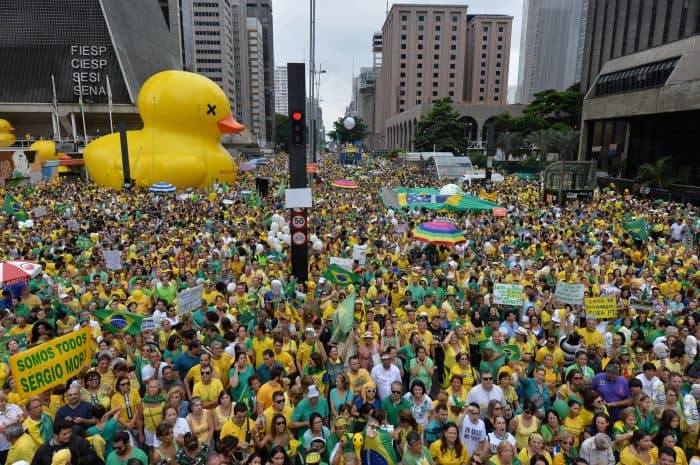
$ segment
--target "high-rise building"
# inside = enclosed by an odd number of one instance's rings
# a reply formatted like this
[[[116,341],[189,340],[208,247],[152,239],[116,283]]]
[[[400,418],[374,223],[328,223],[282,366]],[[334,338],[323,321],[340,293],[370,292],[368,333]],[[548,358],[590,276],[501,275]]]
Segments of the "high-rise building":
[[[276,113],[287,115],[288,111],[288,83],[287,66],[275,66],[274,80],[275,112]]]
[[[249,82],[248,61],[247,20],[247,9],[245,0],[232,0],[233,49],[234,61],[235,89],[237,98],[234,111],[236,116],[241,123],[247,126],[251,125],[250,107],[251,103],[248,82]]]
[[[700,31],[700,1],[694,0],[588,0],[585,42],[582,64],[581,83],[581,92],[586,93],[593,84],[603,66],[608,60],[644,50],[696,34]]]
[[[501,15],[467,15],[467,5],[393,4],[382,27],[381,53],[381,69],[376,81],[375,132],[385,134],[386,120],[413,107],[429,104],[441,98],[448,97],[457,103],[469,103],[500,106],[507,104],[507,85],[512,17]]]
[[[483,104],[488,103],[507,104],[509,58],[513,17],[504,15],[469,15],[467,27],[465,77],[463,100],[467,102]]]
[[[274,141],[274,108],[275,104],[274,93],[274,56],[272,0],[246,0],[247,17],[254,17],[258,19],[262,26],[262,41],[261,56],[264,66],[264,85],[265,107],[264,106],[265,130],[269,141]]]
[[[515,102],[526,104],[532,101],[534,94],[547,89],[564,90],[579,80],[580,76],[582,52],[585,38],[585,13],[587,0],[525,0],[523,6],[523,15],[520,48],[517,94],[515,98]]]
[[[142,84],[152,75],[160,71],[181,68],[177,44],[173,42],[158,2],[107,0],[0,0],[2,23],[0,30],[0,69],[4,70],[0,90],[0,114],[11,122],[19,134],[30,133],[37,137],[49,138],[59,133],[64,138],[72,133],[72,122],[82,120],[78,101],[82,94],[87,136],[110,132],[110,107],[114,125],[123,118],[129,128],[141,127],[142,123],[135,106]],[[81,128],[75,132],[83,136]],[[51,79],[55,82],[55,95]]]
[[[261,22],[256,17],[247,17],[247,26],[248,59],[249,77],[249,83],[251,102],[251,124],[250,128],[259,145],[264,146],[267,144],[265,101],[264,70],[263,55],[263,30]]]
[[[232,10],[230,1],[206,2],[192,1],[189,5],[191,9],[194,41],[194,58],[192,71],[206,76],[221,86],[228,97],[232,108],[236,108],[238,97],[236,93],[234,61]]]

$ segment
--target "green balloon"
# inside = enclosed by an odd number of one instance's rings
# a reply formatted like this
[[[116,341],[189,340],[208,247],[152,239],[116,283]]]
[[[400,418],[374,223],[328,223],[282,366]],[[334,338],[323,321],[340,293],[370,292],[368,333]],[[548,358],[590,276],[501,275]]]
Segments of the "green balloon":
[[[561,420],[562,419],[568,416],[569,412],[569,408],[568,404],[564,401],[560,399],[557,399],[553,404],[552,408]]]

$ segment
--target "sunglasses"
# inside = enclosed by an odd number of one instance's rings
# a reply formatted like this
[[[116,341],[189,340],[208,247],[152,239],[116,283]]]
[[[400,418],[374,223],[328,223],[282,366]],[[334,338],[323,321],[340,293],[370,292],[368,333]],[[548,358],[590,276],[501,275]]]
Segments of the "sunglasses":
[[[278,426],[284,426],[286,423],[284,421],[281,421],[274,423]]]
[[[278,404],[282,404],[286,401],[283,399],[278,399],[280,400],[276,400],[275,403]]]
[[[120,383],[119,386],[122,387],[126,386],[130,386],[130,383],[126,382],[128,383]]]
[[[399,395],[403,393],[400,391],[392,391],[392,394],[397,394]]]
[[[492,381],[493,379],[493,377],[483,377],[482,380],[485,381]]]

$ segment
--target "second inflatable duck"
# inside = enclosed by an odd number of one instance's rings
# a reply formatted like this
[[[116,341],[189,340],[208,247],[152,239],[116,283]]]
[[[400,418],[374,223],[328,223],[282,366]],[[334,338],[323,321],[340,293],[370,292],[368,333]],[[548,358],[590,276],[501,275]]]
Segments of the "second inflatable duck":
[[[16,139],[14,132],[13,134],[14,129],[10,123],[4,119],[0,119],[0,147],[5,147],[13,145]]]
[[[163,71],[152,76],[143,84],[137,100],[138,108],[144,124],[141,130],[127,131],[127,137],[131,178],[138,186],[147,187],[157,182],[169,182],[179,188],[211,186],[215,182],[225,182],[230,184],[235,181],[237,168],[231,156],[220,143],[221,133],[240,133],[245,129],[232,115],[228,99],[219,86],[205,76],[183,71]],[[123,182],[120,136],[115,133],[97,139],[87,145],[84,152],[85,164],[92,179],[99,185],[119,189]]]

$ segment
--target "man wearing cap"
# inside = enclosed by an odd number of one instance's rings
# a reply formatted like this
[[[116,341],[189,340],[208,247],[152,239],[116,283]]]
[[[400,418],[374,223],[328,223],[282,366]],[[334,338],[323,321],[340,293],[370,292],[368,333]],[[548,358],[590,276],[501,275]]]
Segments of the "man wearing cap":
[[[617,421],[620,411],[631,404],[631,394],[627,380],[624,377],[620,376],[621,370],[619,363],[615,362],[610,362],[606,367],[605,372],[597,374],[593,379],[591,383],[591,388],[599,392],[605,402],[612,422]]]
[[[595,465],[615,465],[616,462],[610,439],[606,433],[599,433],[594,436],[584,440],[580,447],[579,456],[587,461],[587,463]]]
[[[372,380],[376,383],[378,396],[382,401],[391,396],[392,388],[392,384],[395,382],[401,382],[401,374],[399,368],[392,363],[393,358],[390,353],[385,353],[381,355],[381,364],[374,366],[371,372]]]
[[[316,385],[310,385],[307,389],[307,396],[298,403],[294,410],[292,416],[292,420],[289,425],[290,429],[297,429],[297,437],[300,437],[308,428],[308,423],[312,413],[318,413],[327,421],[329,414],[329,408],[327,400],[321,397],[318,389]]]
[[[342,454],[354,452],[353,443],[347,436],[348,430],[348,421],[343,417],[337,417],[334,422],[335,427],[333,432],[327,439],[325,451],[330,463],[333,463],[333,459],[338,453]]]

